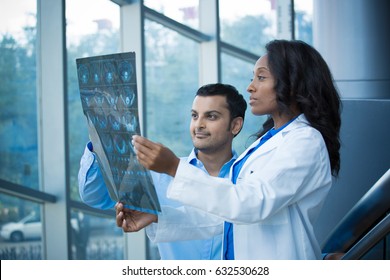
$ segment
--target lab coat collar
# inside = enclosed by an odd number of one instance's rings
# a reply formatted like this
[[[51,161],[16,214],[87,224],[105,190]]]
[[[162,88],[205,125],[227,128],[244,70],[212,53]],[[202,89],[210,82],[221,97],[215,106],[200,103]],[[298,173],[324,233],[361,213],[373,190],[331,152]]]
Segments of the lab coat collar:
[[[300,114],[297,118],[282,130],[267,141],[263,144],[262,145],[260,149],[258,149],[254,152],[256,155],[260,155],[266,153],[271,150],[278,146],[285,135],[290,131],[296,129],[300,127],[309,125],[309,123],[304,115],[305,114]],[[241,154],[237,160],[237,161],[244,157],[251,148],[256,146],[262,138],[258,138],[244,153]]]

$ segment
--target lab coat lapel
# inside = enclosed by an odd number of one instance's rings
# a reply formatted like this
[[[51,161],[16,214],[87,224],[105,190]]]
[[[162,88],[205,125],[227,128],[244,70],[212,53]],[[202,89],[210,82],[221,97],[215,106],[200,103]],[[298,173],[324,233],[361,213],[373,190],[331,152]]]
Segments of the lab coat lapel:
[[[248,163],[260,156],[267,153],[272,150],[279,146],[283,138],[282,133],[282,131],[272,137],[263,144],[255,151],[254,151],[253,155],[249,157],[246,163]]]
[[[243,168],[250,162],[262,154],[263,154],[273,149],[277,146],[280,141],[278,138],[280,133],[278,133],[263,144],[256,150],[255,150],[251,156],[249,156],[245,163],[244,162]],[[232,166],[231,169],[230,176],[231,178],[232,174],[233,166],[239,162],[242,158],[246,156],[248,152],[250,152],[252,148],[256,147],[261,139],[261,138],[258,139],[240,155]]]
[[[306,118],[302,113],[300,116],[285,128],[267,141],[252,154],[243,165],[243,169],[248,164],[257,158],[263,155],[276,148],[280,145],[283,140],[284,136],[290,131],[295,129],[299,127],[306,126],[308,122]],[[260,139],[259,139],[253,143],[244,153],[240,155],[236,162],[246,155],[248,151],[259,143]]]

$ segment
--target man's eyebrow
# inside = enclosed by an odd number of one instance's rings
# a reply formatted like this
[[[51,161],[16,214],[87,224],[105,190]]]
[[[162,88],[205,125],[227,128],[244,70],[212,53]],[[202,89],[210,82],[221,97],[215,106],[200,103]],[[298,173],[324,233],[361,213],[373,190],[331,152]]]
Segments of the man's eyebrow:
[[[212,114],[210,113],[222,114],[220,111],[214,110],[209,110],[211,111],[206,111],[205,114]]]
[[[212,114],[210,113],[222,114],[220,111],[216,110],[210,110],[203,113],[204,114]],[[196,113],[198,113],[196,110],[192,109],[191,108],[191,112]]]

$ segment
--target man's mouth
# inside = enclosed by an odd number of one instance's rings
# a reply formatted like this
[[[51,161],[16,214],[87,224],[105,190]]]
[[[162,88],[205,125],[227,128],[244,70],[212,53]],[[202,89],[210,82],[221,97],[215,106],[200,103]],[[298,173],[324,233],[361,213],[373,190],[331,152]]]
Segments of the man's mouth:
[[[209,136],[209,134],[207,133],[195,133],[194,136],[198,138],[205,138]]]

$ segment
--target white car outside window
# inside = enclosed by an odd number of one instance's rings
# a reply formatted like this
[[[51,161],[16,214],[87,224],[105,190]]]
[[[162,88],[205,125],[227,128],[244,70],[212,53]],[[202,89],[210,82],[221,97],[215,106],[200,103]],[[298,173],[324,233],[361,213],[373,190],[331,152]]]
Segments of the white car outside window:
[[[15,242],[19,242],[28,239],[40,239],[42,236],[42,224],[39,217],[34,212],[17,222],[13,222],[7,223],[2,226],[0,231],[0,235],[3,239],[8,240]]]

